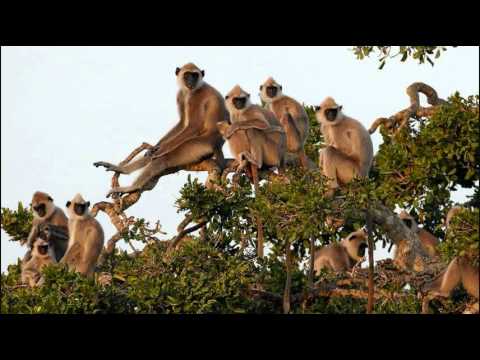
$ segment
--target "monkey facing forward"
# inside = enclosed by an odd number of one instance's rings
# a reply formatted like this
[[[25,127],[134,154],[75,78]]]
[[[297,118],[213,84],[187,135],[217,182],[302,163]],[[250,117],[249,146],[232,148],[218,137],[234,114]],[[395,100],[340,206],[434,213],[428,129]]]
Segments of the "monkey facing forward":
[[[69,237],[68,248],[60,263],[65,264],[72,270],[76,271],[84,275],[88,276],[92,275],[99,256],[103,247],[104,241],[104,233],[100,224],[95,218],[91,216],[88,210],[90,202],[85,201],[81,195],[77,194],[72,200],[67,202],[66,206],[68,210],[69,219],[68,223],[69,229]]]
[[[250,95],[237,85],[225,97],[226,107],[230,113],[231,125],[224,122],[219,122],[217,126],[221,134],[227,140],[232,153],[238,162],[239,166],[238,171],[246,167],[248,163],[253,164],[258,169],[275,167],[279,168],[283,167],[284,157],[286,146],[285,132],[276,120],[274,114],[256,105],[251,104],[250,99]]]
[[[41,272],[44,267],[51,264],[57,263],[54,249],[47,241],[40,236],[33,242],[31,252],[30,258],[22,260],[21,269],[21,283],[27,284],[31,287],[39,286],[43,283],[41,275]]]
[[[320,150],[319,159],[319,165],[324,175],[329,178],[329,194],[333,194],[334,189],[349,182],[356,176],[363,177],[367,177],[373,161],[373,146],[370,135],[364,126],[358,121],[343,114],[342,110],[342,106],[337,105],[333,98],[327,97],[320,105],[315,107],[316,117],[321,126],[321,131],[328,146]]]
[[[223,166],[224,160],[222,150],[224,140],[217,128],[217,122],[225,121],[228,117],[223,98],[217,90],[204,81],[205,72],[192,63],[188,63],[181,68],[177,67],[175,72],[179,89],[177,96],[177,106],[180,120],[156,145],[149,153],[150,155],[134,161],[124,166],[118,166],[102,161],[94,163],[95,167],[102,166],[108,171],[113,171],[123,174],[128,174],[143,168],[141,173],[131,186],[113,188],[108,192],[107,197],[113,194],[121,194],[141,191],[152,190],[156,183],[154,179],[159,177],[168,170],[196,163],[208,158],[214,157],[217,162]]]
[[[365,249],[368,247],[367,242],[367,235],[364,229],[361,229],[351,233],[339,243],[333,243],[323,247],[316,251],[314,257],[314,271],[318,274],[324,268],[337,272],[342,271],[350,271],[359,262],[363,261],[365,256]]]
[[[41,226],[48,224],[58,226],[68,234],[68,220],[63,210],[55,206],[54,202],[51,196],[44,192],[37,191],[33,195],[31,203],[31,207],[33,211],[33,216],[32,227],[26,242],[28,247],[32,248],[34,241],[38,238]],[[57,263],[64,255],[68,245],[68,241],[59,238],[54,240],[51,244],[56,257]],[[25,255],[25,260],[28,260],[30,255],[30,251]]]
[[[309,128],[309,121],[308,116],[303,106],[294,99],[283,94],[281,85],[276,82],[271,76],[260,86],[260,98],[266,103],[269,110],[273,112],[282,125],[286,133],[286,144],[288,152],[296,154],[304,168],[309,168],[314,166],[310,159],[305,155],[304,146],[308,136]]]

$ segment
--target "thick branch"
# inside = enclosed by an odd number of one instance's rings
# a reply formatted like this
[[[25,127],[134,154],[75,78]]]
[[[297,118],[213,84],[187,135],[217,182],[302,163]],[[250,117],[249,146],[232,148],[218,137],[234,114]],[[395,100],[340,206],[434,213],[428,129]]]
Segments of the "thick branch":
[[[369,130],[370,134],[374,133],[379,126],[382,125],[386,127],[389,132],[394,134],[401,130],[408,122],[410,118],[417,118],[430,116],[442,105],[448,103],[448,102],[438,97],[437,92],[430,86],[424,83],[416,82],[407,87],[406,91],[410,101],[410,107],[396,113],[388,118],[382,117],[375,120],[372,124]],[[427,96],[427,103],[433,106],[429,107],[420,107],[419,93],[422,93]]]

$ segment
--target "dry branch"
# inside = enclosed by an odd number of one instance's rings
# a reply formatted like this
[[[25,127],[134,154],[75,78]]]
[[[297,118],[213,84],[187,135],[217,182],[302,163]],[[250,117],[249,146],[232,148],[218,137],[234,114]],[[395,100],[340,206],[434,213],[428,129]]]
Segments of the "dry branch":
[[[410,100],[410,107],[396,113],[388,118],[382,117],[375,120],[372,124],[369,130],[370,134],[374,133],[379,126],[383,125],[390,133],[395,134],[408,124],[410,118],[418,118],[430,116],[442,105],[448,102],[438,97],[437,92],[430,86],[424,83],[416,82],[407,87],[406,92]],[[420,107],[419,93],[422,93],[427,96],[427,103],[433,106],[429,107]]]

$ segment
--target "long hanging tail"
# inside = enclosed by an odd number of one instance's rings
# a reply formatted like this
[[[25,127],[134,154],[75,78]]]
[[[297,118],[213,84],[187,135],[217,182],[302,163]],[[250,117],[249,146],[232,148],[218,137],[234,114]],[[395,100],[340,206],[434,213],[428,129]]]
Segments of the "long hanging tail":
[[[257,255],[259,258],[263,258],[264,254],[264,243],[263,228],[263,224],[260,216],[257,216]],[[257,195],[259,188],[258,169],[256,165],[251,163],[250,165],[253,179],[255,192],[255,196]]]

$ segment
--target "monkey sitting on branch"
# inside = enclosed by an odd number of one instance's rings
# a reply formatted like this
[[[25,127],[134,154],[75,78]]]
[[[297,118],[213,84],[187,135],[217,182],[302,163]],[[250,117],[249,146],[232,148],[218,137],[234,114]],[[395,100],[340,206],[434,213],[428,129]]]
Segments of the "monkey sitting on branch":
[[[320,150],[319,165],[324,175],[329,178],[329,190],[328,195],[332,196],[335,189],[351,181],[356,177],[367,177],[373,161],[373,146],[370,135],[363,125],[358,121],[343,114],[342,110],[342,106],[337,105],[333,98],[327,97],[320,105],[315,107],[316,115],[317,119],[321,126],[321,131],[325,139],[327,146]]]
[[[368,246],[368,238],[365,229],[361,229],[351,233],[339,243],[330,244],[321,248],[314,253],[314,270],[318,275],[323,268],[328,269],[336,272],[351,271],[354,267],[365,259],[365,251]]]
[[[231,150],[237,162],[237,172],[244,170],[250,170],[256,193],[258,190],[258,170],[262,169],[278,168],[282,168],[284,164],[284,158],[286,147],[286,140],[285,133],[272,112],[250,102],[250,94],[247,93],[237,85],[225,97],[226,106],[230,114],[231,125],[224,122],[219,122],[217,126],[220,132],[228,142]],[[257,240],[258,244],[257,248],[258,256],[263,258],[263,228],[260,219],[257,220],[258,229]]]
[[[267,108],[274,113],[281,123],[286,133],[287,149],[288,152],[296,155],[300,161],[301,165],[305,168],[316,168],[315,164],[306,156],[304,147],[309,133],[309,121],[308,116],[304,108],[299,102],[292,98],[283,94],[283,87],[275,81],[271,76],[260,86],[260,97],[266,104]]]
[[[106,196],[152,190],[158,181],[159,177],[179,170],[193,164],[199,163],[203,160],[215,157],[215,161],[223,167],[224,160],[222,150],[224,141],[216,126],[217,122],[224,121],[229,118],[222,97],[217,90],[204,81],[205,72],[192,63],[188,63],[181,68],[177,68],[175,72],[179,89],[177,96],[177,106],[180,120],[154,147],[150,147],[149,153],[144,157],[127,164],[117,165],[102,161],[94,163],[95,167],[103,166],[107,170],[122,174],[129,174],[136,170],[143,169],[141,173],[131,186],[119,187],[113,187]]]

